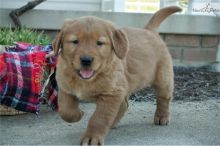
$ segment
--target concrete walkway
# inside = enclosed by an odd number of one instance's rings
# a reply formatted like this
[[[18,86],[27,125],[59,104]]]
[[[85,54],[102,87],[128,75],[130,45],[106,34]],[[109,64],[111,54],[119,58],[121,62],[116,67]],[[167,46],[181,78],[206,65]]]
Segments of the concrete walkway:
[[[130,102],[129,110],[116,129],[111,130],[105,140],[105,145],[116,145],[114,144],[123,145],[161,145],[159,144],[172,145],[220,145],[220,100],[207,100],[209,101],[193,102],[182,102],[184,101],[173,102],[172,109],[172,118],[170,126],[157,126],[153,125],[153,118],[155,107],[155,102]],[[69,124],[61,120],[58,114],[44,107],[44,109],[40,112],[39,117],[32,114],[28,114],[16,116],[0,116],[0,144],[13,144],[24,145],[37,144],[50,145],[48,144],[57,145],[68,145],[72,144],[75,145],[79,144],[79,140],[86,127],[89,117],[95,109],[95,105],[90,103],[82,103],[81,106],[85,113],[85,115],[81,121],[73,124]]]

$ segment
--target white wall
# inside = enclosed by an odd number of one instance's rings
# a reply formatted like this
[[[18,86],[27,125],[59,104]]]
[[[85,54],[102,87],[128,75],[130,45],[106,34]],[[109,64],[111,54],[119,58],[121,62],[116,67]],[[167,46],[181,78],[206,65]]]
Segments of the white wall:
[[[46,1],[37,6],[35,9],[52,10],[63,10],[82,11],[98,11],[119,12],[125,12],[125,4],[126,0],[46,0]],[[220,0],[189,0],[188,8],[186,13],[188,14],[199,15],[207,15],[216,16],[220,17]],[[12,9],[18,8],[26,4],[28,4],[26,3],[33,0],[0,0],[0,9],[3,8],[14,8]],[[160,6],[161,8],[167,6],[174,5],[178,5],[178,0],[160,0]],[[212,12],[212,10],[215,10],[215,13]],[[206,8],[207,4],[209,6]]]
[[[84,11],[112,11],[114,6],[113,5],[113,0],[46,0],[46,1],[38,5],[35,9],[39,9],[56,10],[67,10]],[[33,1],[31,0],[0,0],[0,8],[18,8],[26,4],[30,1]]]
[[[20,19],[23,25],[29,28],[40,29],[44,29],[55,30],[59,29],[62,25],[64,20],[68,18],[73,19],[83,16],[91,16],[89,15],[96,16],[102,18],[107,19],[115,23],[116,25],[121,27],[126,26],[135,27],[139,27],[143,28],[152,16],[152,14],[136,13],[127,13],[113,12],[105,13],[107,12],[82,11],[78,11],[44,10],[33,10],[20,16]],[[220,35],[220,26],[219,28],[220,20],[218,17],[212,16],[204,16],[184,15],[174,14],[168,18],[162,23],[160,27],[159,32],[166,33],[184,34],[215,35]],[[13,22],[8,15],[11,11],[11,9],[0,9],[0,27],[14,26]]]

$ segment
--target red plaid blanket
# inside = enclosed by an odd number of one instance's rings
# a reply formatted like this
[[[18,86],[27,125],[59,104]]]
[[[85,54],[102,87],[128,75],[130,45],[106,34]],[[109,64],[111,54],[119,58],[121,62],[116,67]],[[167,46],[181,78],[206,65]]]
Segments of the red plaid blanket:
[[[53,58],[46,59],[46,54],[52,50],[52,46],[38,46],[25,43],[16,43],[15,47],[11,47],[7,49],[2,53],[0,55],[0,103],[14,108],[22,111],[36,113],[39,111],[39,99],[41,95],[42,86],[41,82],[43,71],[43,66],[47,65],[51,65],[51,67],[55,67],[55,62]],[[50,90],[48,96],[48,102],[55,110],[57,107],[57,98],[56,93],[50,92],[54,90],[54,92],[57,90],[56,85],[56,80],[55,82],[55,86],[52,87],[51,81],[49,81],[47,86],[49,86]]]

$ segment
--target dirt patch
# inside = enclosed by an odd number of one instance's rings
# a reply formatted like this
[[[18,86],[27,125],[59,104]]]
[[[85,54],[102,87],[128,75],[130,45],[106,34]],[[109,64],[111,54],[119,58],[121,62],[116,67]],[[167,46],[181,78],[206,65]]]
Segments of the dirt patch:
[[[197,68],[193,67],[174,67],[175,80],[174,99],[174,100],[195,101],[199,101],[211,99],[220,99],[220,73],[210,71],[207,67],[201,67]],[[154,93],[154,90],[150,88],[146,88],[130,96],[130,99],[138,102],[145,101],[153,100],[154,101],[156,97]]]

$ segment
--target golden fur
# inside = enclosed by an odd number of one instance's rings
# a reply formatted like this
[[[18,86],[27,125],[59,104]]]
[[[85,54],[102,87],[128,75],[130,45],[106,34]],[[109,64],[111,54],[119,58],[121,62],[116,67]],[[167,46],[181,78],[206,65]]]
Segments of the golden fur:
[[[165,44],[155,30],[164,19],[171,14],[181,10],[177,7],[167,7],[157,12],[149,22],[145,29],[129,28],[124,28],[116,29],[110,22],[94,17],[84,17],[74,20],[66,20],[61,30],[53,42],[54,53],[58,54],[58,62],[57,66],[56,77],[59,88],[58,96],[59,114],[66,122],[77,122],[82,118],[83,113],[79,108],[79,99],[96,102],[96,109],[89,121],[87,129],[81,140],[81,144],[91,144],[98,145],[103,144],[105,136],[110,128],[116,126],[124,114],[128,107],[127,99],[131,93],[150,85],[155,88],[157,96],[157,108],[155,114],[154,123],[158,125],[167,125],[170,117],[169,106],[172,97],[173,87],[173,76],[172,59]],[[95,58],[90,66],[85,68],[80,61],[80,58],[86,55]],[[88,76],[88,78],[83,77]]]

